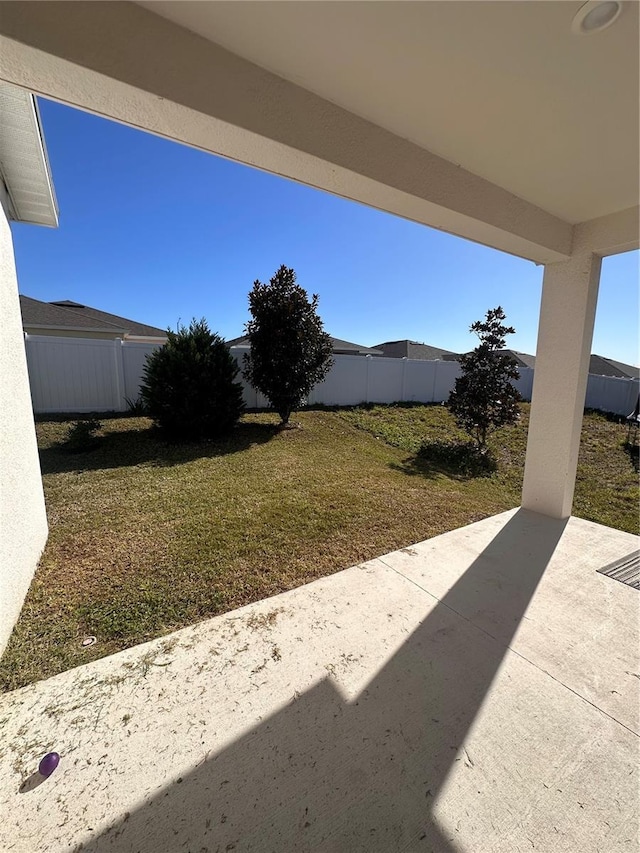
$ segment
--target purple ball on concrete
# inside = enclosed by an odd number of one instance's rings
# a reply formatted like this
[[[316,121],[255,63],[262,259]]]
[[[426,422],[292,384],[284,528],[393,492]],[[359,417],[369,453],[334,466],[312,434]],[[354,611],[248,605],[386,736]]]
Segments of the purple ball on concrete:
[[[44,777],[49,777],[54,772],[58,765],[60,760],[60,755],[55,752],[50,752],[43,757],[39,765],[39,773]]]

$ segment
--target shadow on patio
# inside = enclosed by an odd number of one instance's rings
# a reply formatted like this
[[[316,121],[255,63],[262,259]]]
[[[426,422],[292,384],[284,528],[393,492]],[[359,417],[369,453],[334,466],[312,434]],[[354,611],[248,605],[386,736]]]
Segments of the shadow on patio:
[[[427,616],[352,702],[347,700],[331,678],[326,677],[220,752],[208,751],[205,744],[201,764],[131,812],[113,822],[107,831],[74,850],[156,853],[239,851],[378,851],[419,850],[444,852],[457,850],[454,832],[444,832],[432,810],[449,772],[460,761],[472,770],[475,757],[465,749],[465,739],[503,661],[508,646],[561,537],[566,523],[537,519],[536,536],[522,536],[533,521],[530,512],[517,511],[439,603],[434,597]],[[152,768],[175,754],[176,747],[158,739],[151,728],[147,732],[149,753],[140,758]],[[492,628],[483,631],[468,618],[469,609],[482,613]],[[473,810],[474,802],[458,802],[460,816]],[[216,729],[216,707],[210,707],[210,720],[201,722]],[[477,793],[491,798],[490,790]],[[426,595],[416,586],[415,595]],[[153,726],[153,712],[146,717]]]

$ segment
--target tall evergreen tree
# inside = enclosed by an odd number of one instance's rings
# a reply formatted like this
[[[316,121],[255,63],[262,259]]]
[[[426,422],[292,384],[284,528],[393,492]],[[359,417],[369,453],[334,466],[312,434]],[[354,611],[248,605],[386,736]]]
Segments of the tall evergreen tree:
[[[510,381],[519,379],[517,364],[511,355],[500,351],[505,348],[505,336],[516,332],[513,327],[502,325],[506,317],[502,307],[488,310],[484,321],[475,321],[469,329],[478,335],[480,343],[473,351],[460,357],[459,361],[463,374],[456,379],[454,388],[449,397],[448,404],[459,426],[470,434],[481,450],[485,449],[487,437],[490,432],[503,426],[515,423],[519,417],[518,403],[522,397]]]
[[[318,295],[314,294],[310,300],[306,291],[297,284],[294,270],[282,265],[267,284],[256,280],[249,296],[249,307],[251,318],[245,327],[251,349],[244,359],[244,376],[253,386],[266,397],[280,416],[283,425],[288,424],[291,413],[302,404],[314,386],[324,378],[332,365],[332,346],[330,336],[324,331],[322,321],[317,313]]]
[[[149,355],[144,369],[140,397],[149,415],[172,441],[197,440],[219,437],[230,431],[236,424],[244,408],[241,382],[235,381],[239,370],[223,339],[209,329],[206,320],[192,321],[189,327],[180,326],[177,332],[168,331],[166,344]]]

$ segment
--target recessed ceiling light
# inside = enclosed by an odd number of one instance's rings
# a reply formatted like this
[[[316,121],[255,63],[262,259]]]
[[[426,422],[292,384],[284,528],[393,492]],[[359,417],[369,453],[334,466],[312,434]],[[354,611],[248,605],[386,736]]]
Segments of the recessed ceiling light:
[[[616,21],[622,10],[622,3],[618,0],[587,0],[580,8],[574,17],[571,26],[571,31],[575,34],[588,34],[600,31],[608,27]]]

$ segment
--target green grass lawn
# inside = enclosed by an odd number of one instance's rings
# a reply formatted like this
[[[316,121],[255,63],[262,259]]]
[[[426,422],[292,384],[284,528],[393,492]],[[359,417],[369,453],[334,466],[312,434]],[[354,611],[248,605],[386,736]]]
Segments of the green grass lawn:
[[[179,447],[166,446],[143,418],[104,419],[99,448],[85,454],[69,454],[59,448],[69,424],[50,419],[37,425],[51,536],[0,668],[2,689],[12,689],[181,627],[518,505],[525,452],[528,405],[522,405],[522,422],[493,436],[492,447],[500,466],[492,477],[469,478],[416,460],[415,452],[421,441],[460,437],[446,408],[438,406],[375,407],[337,411],[307,411],[296,416],[303,428],[279,432],[276,415],[246,415],[232,437],[223,442]],[[574,513],[628,531],[638,532],[638,487],[632,460],[622,446],[625,428],[593,413],[585,416]],[[84,636],[96,635],[98,643],[85,649],[80,644]]]

